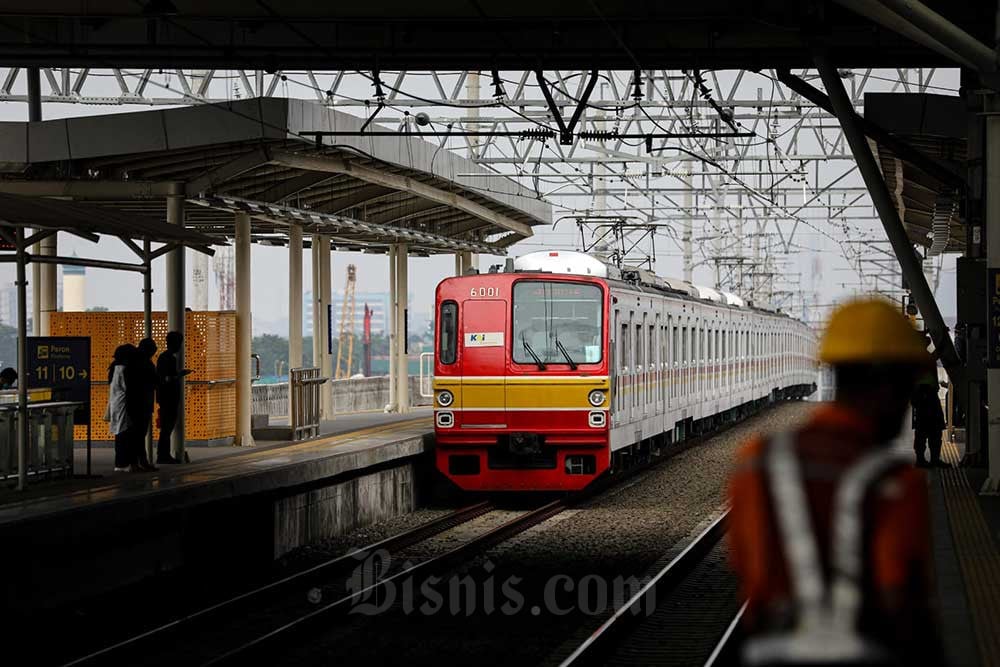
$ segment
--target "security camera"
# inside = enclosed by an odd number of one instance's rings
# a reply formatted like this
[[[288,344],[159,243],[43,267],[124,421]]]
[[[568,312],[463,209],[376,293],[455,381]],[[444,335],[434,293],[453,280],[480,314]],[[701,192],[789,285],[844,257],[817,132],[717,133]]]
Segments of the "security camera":
[[[415,121],[418,126],[426,126],[430,124],[430,119],[429,115],[425,112],[419,112],[415,114]]]

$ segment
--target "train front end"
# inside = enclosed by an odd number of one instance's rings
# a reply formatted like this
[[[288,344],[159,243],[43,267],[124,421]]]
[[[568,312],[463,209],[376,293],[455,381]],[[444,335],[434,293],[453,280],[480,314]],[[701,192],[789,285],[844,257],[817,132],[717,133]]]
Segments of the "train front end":
[[[462,489],[472,491],[561,491],[582,489],[609,467],[608,288],[604,280],[588,276],[527,272],[472,275],[446,279],[438,286],[434,394],[437,467]]]

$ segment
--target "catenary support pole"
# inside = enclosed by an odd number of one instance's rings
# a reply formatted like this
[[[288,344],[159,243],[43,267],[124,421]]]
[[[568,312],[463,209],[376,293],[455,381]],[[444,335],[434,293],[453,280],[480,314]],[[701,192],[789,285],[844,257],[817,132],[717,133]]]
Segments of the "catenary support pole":
[[[17,385],[18,395],[17,427],[18,475],[18,489],[22,491],[26,489],[27,479],[29,432],[28,425],[26,367],[27,369],[27,300],[26,257],[24,244],[25,236],[23,227],[18,227],[16,231],[17,275],[17,293],[18,305],[17,326],[18,330],[17,367],[19,378]]]
[[[409,376],[407,351],[408,327],[408,245],[398,243],[396,253],[396,355],[397,368],[396,375],[396,394],[397,412],[402,413],[409,412]]]
[[[166,294],[168,331],[176,331],[185,337],[185,344],[178,354],[177,364],[179,369],[183,369],[185,365],[184,347],[187,345],[185,319],[185,248],[180,245],[166,254]],[[185,446],[185,381],[182,376],[179,381],[180,387],[180,397],[177,422],[172,435],[171,443],[173,456],[181,461],[186,461]],[[184,188],[182,183],[172,183],[166,200],[167,210],[167,223],[183,227],[185,223],[184,203]]]
[[[302,367],[303,347],[302,312],[303,307],[302,266],[303,236],[301,227],[297,225],[291,225],[288,232],[289,242],[288,248],[289,256],[289,327],[288,331],[289,337],[288,365],[289,369]]]
[[[880,170],[870,149],[836,69],[824,53],[816,53],[815,60],[826,90],[879,216],[898,262],[931,337],[940,359],[952,382],[958,386],[962,373],[962,368],[946,325],[922,271],[921,264],[904,229]]]
[[[236,429],[237,445],[246,447],[254,445],[252,433],[252,377],[251,364],[252,342],[251,281],[251,223],[249,214],[243,212],[235,213],[235,295],[236,305],[237,389],[237,412]]]

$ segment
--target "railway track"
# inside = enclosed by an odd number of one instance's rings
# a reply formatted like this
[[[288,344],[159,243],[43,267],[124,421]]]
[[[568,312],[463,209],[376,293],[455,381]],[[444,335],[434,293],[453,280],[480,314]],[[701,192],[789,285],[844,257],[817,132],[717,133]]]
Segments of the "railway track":
[[[312,631],[321,631],[325,621],[344,616],[359,598],[409,577],[439,575],[455,569],[466,561],[591,497],[625,488],[655,466],[702,441],[706,436],[693,437],[664,454],[597,482],[582,492],[543,504],[436,555],[383,578],[360,590],[345,591],[344,575],[360,564],[356,553],[383,551],[395,553],[497,510],[495,503],[488,501],[472,504],[393,536],[206,607],[66,663],[63,667],[144,662],[175,664],[178,651],[185,664],[224,665],[253,661],[276,647]],[[666,568],[649,583],[664,591],[673,587],[684,571],[694,565],[702,551],[717,544],[723,533],[723,516],[714,522]],[[612,618],[608,629],[603,626],[568,664],[598,664],[600,660],[591,661],[593,655],[604,654],[604,644],[628,624]]]
[[[359,550],[354,550],[285,577],[218,602],[88,654],[64,663],[64,667],[75,667],[122,662],[141,655],[151,646],[161,647],[177,635],[188,633],[200,626],[235,616],[248,609],[292,592],[308,591],[357,564],[354,554]],[[365,547],[363,551],[373,552],[380,550],[395,552],[467,522],[494,510],[495,506],[489,500],[467,506]]]
[[[704,664],[719,667],[733,663],[736,632],[742,609],[733,617],[730,608],[738,605],[735,595],[735,581],[725,568],[723,541],[727,511],[714,520],[679,553],[651,577],[647,583],[559,662],[560,667],[581,667],[587,665],[663,664],[668,665]]]

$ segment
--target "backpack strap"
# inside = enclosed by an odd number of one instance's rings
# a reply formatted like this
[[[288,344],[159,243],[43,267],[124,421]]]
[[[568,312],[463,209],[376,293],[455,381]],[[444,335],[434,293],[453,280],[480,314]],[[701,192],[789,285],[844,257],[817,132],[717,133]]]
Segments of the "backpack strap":
[[[790,432],[780,432],[774,436],[767,449],[765,462],[768,480],[773,500],[773,511],[777,521],[784,557],[788,570],[793,595],[798,605],[799,626],[811,626],[820,621],[827,591],[823,576],[817,543],[809,511],[809,505],[803,482],[801,470],[794,449],[794,434]]]

